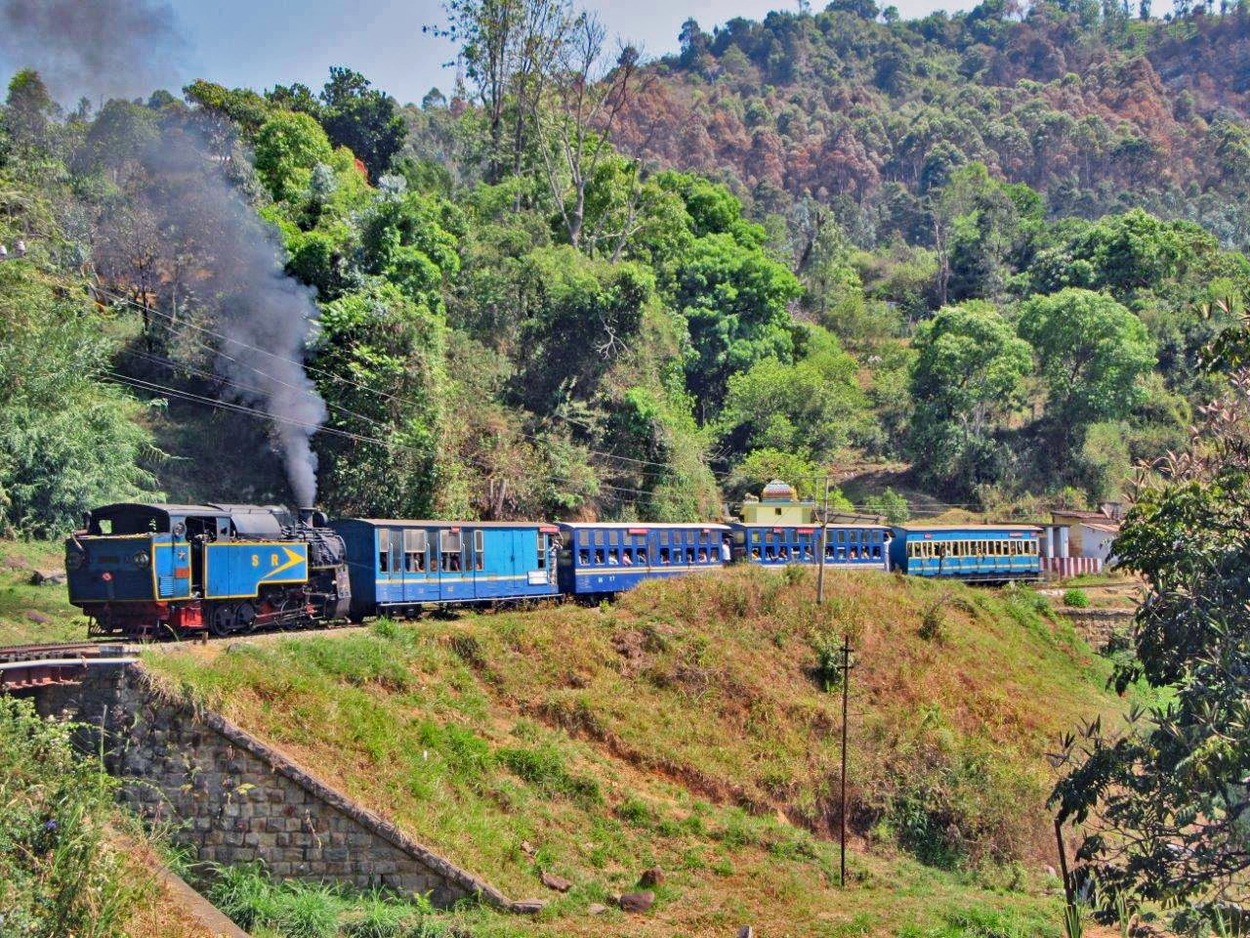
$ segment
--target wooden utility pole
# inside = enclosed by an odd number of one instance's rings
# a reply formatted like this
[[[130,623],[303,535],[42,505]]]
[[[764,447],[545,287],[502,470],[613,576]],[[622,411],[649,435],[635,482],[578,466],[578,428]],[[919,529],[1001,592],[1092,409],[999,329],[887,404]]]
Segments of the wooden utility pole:
[[[841,745],[840,840],[840,887],[845,889],[846,883],[847,802],[847,768],[849,677],[851,667],[850,660],[849,634],[845,634],[842,649],[842,722]]]
[[[829,508],[830,484],[830,477],[826,474],[824,489],[824,501],[821,530],[819,563],[818,568],[818,594],[817,599],[819,605],[824,603],[825,564],[827,545],[827,532]]]

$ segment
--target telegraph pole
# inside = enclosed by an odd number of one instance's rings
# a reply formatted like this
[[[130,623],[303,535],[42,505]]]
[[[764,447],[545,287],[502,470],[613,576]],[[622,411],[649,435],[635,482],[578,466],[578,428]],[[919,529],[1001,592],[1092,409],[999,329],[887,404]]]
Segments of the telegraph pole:
[[[842,711],[840,821],[840,887],[845,889],[846,883],[847,802],[847,766],[849,677],[851,668],[850,659],[849,633],[844,635],[842,650]]]
[[[818,594],[817,598],[818,604],[823,604],[824,600],[825,566],[827,543],[827,533],[830,490],[830,477],[826,473],[824,489],[824,501],[821,530],[819,563],[818,570]]]

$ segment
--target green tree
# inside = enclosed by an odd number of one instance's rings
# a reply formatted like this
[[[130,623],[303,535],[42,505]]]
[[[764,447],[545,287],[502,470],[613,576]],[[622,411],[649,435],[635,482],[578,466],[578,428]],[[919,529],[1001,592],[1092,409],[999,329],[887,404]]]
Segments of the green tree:
[[[319,164],[329,164],[333,152],[329,139],[319,123],[308,114],[284,111],[269,118],[258,130],[254,144],[254,164],[259,177],[274,199],[280,201],[292,200],[305,194],[309,188],[314,168]]]
[[[443,395],[446,389],[445,360],[446,326],[441,314],[384,281],[324,305],[315,350],[319,389],[332,404],[327,426],[368,439],[354,440],[334,434],[317,437],[319,496],[328,509],[343,515],[426,517],[433,515],[440,478],[439,445]]]
[[[805,344],[816,347],[811,354],[792,364],[768,357],[729,377],[725,407],[718,421],[722,441],[731,455],[763,449],[778,449],[826,462],[850,442],[852,429],[862,419],[866,403],[856,381],[857,366],[829,334],[813,326],[816,335]]]
[[[117,386],[100,382],[115,348],[102,323],[66,296],[72,295],[65,285],[49,280],[24,261],[0,262],[0,528],[8,535],[19,533],[45,537],[62,535],[78,524],[84,510],[105,502],[159,497],[152,474],[141,466],[155,456],[149,432],[140,424],[141,405]]]
[[[371,180],[376,182],[388,169],[392,159],[402,147],[407,132],[395,99],[376,88],[360,73],[341,67],[330,67],[330,77],[320,94],[323,106],[320,118],[327,134],[335,146],[345,146],[363,162]]]
[[[979,483],[997,481],[998,449],[993,438],[1005,419],[1023,403],[1024,380],[1032,371],[1032,349],[988,302],[974,301],[955,307],[945,307],[918,328],[913,344],[917,354],[910,374],[910,388],[915,407],[909,446],[923,474],[942,485],[966,489]]]
[[[1084,429],[1093,423],[1125,417],[1144,398],[1140,380],[1155,363],[1155,346],[1141,321],[1110,296],[1081,289],[1069,288],[1052,295],[1034,297],[1022,305],[1018,333],[1033,346],[1047,391],[1045,414],[1051,435],[1061,446],[1052,455],[1061,465],[1067,462],[1072,446],[1083,439]]]
[[[1137,680],[1159,690],[1160,703],[1132,709],[1124,731],[1105,730],[1099,721],[1084,727],[1065,742],[1066,770],[1052,797],[1059,823],[1083,825],[1070,891],[1089,881],[1105,913],[1119,905],[1132,911],[1147,903],[1172,910],[1174,929],[1191,934],[1208,934],[1219,918],[1229,934],[1242,929],[1241,910],[1250,899],[1247,812],[1250,807],[1250,671],[1250,559],[1245,533],[1250,527],[1250,403],[1248,375],[1237,372],[1227,395],[1207,409],[1187,451],[1165,461],[1162,475],[1145,477],[1114,546],[1121,565],[1140,574],[1148,592],[1135,617],[1131,645],[1118,662],[1114,678],[1121,691]]]

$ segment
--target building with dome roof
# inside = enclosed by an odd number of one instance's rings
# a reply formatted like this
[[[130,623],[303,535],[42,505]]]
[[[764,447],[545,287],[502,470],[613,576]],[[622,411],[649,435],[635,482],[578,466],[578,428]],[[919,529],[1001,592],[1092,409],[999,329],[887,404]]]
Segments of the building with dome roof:
[[[815,523],[815,501],[800,499],[794,487],[781,480],[772,480],[763,489],[759,498],[747,497],[742,506],[742,521],[748,524],[802,525]]]

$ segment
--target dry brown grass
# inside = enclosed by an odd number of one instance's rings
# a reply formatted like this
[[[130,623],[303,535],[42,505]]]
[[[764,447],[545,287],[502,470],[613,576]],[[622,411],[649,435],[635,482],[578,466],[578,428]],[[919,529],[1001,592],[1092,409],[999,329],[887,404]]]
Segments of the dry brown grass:
[[[969,906],[1036,923],[1035,934],[1048,933],[1053,899],[1037,893],[1050,852],[1044,801],[1052,780],[1043,756],[1050,743],[1079,718],[1116,710],[1101,688],[1107,668],[1061,625],[1040,614],[1033,593],[1006,594],[882,575],[833,576],[828,605],[814,605],[814,578],[734,568],[715,575],[649,585],[603,608],[557,607],[291,639],[266,639],[225,654],[221,647],[157,649],[150,664],[170,685],[181,685],[435,847],[518,897],[541,893],[537,872],[550,869],[578,885],[526,934],[724,934],[749,921],[768,934],[888,934],[935,924],[941,936],[944,919]],[[815,679],[817,639],[847,632],[856,651],[852,699],[853,891],[835,889],[836,853],[827,837],[834,823],[841,702]],[[900,804],[932,799],[959,856],[933,856],[964,870],[951,875],[917,863],[900,850]],[[655,910],[642,920],[586,916],[586,905],[633,886],[639,872],[655,862],[671,872]],[[940,626],[922,639],[921,625],[936,616]]]

